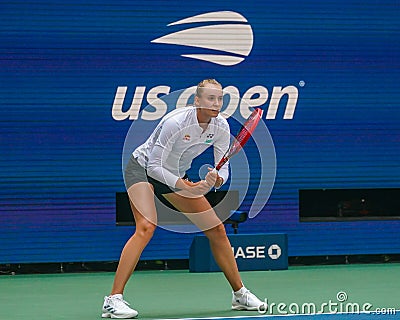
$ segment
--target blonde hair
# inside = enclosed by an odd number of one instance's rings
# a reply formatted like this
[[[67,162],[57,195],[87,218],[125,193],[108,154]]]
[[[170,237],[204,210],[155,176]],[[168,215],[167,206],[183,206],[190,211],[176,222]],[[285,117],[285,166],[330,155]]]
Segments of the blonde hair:
[[[219,86],[222,88],[222,86],[217,80],[213,79],[204,79],[197,85],[196,92],[196,96],[200,97],[201,94],[203,90],[202,90],[205,86],[207,84],[211,84]]]

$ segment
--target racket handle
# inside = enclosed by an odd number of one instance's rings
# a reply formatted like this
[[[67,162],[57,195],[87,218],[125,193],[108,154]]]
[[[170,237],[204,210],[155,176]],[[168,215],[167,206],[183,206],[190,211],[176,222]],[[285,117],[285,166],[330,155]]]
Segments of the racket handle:
[[[210,171],[213,173],[214,173],[218,174],[218,170],[216,168],[212,168],[214,169]],[[218,191],[216,190],[218,189],[214,187],[214,192]]]

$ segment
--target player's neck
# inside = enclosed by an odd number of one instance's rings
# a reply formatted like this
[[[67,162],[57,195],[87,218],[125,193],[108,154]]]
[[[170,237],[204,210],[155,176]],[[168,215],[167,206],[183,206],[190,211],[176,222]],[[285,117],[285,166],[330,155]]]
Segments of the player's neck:
[[[197,118],[199,125],[203,130],[204,132],[207,128],[209,123],[210,123],[211,119],[211,117],[203,114],[200,109],[197,109]]]

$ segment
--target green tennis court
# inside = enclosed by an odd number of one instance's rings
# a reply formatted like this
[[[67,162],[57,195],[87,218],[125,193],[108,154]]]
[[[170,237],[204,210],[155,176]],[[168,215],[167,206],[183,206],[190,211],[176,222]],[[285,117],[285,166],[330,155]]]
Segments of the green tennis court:
[[[190,273],[186,270],[172,271],[136,271],[126,288],[125,297],[139,312],[140,319],[224,318],[245,318],[253,316],[264,317],[291,316],[291,320],[298,317],[302,319],[312,317],[303,314],[323,312],[325,314],[312,316],[315,320],[330,319],[345,319],[378,316],[378,315],[355,315],[366,304],[372,305],[368,311],[378,310],[383,319],[394,319],[400,317],[400,305],[399,301],[400,291],[400,264],[391,263],[387,264],[369,264],[322,266],[296,266],[284,271],[272,271],[242,272],[242,277],[246,285],[262,299],[267,298],[269,309],[264,313],[230,310],[231,295],[229,286],[221,273]],[[102,299],[110,290],[114,273],[110,272],[24,275],[5,275],[0,277],[0,291],[1,319],[5,320],[18,319],[100,319]],[[331,311],[335,313],[342,312],[350,314],[325,315]]]

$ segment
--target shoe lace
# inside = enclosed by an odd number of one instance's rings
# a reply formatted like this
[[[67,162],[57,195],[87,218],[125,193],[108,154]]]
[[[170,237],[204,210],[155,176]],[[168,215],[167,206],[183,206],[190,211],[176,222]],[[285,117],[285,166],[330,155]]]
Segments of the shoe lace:
[[[249,305],[249,299],[251,294],[250,290],[247,289],[243,294],[243,296],[245,299],[245,305]]]
[[[130,306],[130,304],[122,298],[115,298],[113,299],[115,304],[116,304],[120,307]]]
[[[259,303],[263,304],[263,302],[259,300],[256,296],[247,289],[243,294],[243,297],[245,301],[245,305],[250,306],[250,305],[259,304]]]

